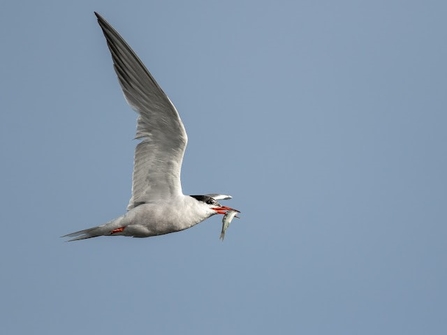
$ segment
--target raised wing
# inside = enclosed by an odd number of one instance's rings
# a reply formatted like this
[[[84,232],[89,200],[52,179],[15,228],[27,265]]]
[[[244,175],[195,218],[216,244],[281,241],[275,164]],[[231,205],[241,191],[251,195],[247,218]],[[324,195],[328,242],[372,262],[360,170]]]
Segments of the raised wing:
[[[215,199],[216,200],[227,200],[232,199],[232,196],[231,195],[215,194],[206,194],[206,196],[209,196]]]
[[[132,195],[127,209],[129,210],[143,203],[150,202],[156,199],[166,199],[176,195],[182,194],[180,175],[183,157],[187,142],[187,135],[179,115],[175,107],[137,56],[115,29],[95,11],[100,26],[105,36],[113,61],[115,71],[127,102],[139,115],[137,122],[136,138],[142,140],[137,146],[135,152],[132,191]]]

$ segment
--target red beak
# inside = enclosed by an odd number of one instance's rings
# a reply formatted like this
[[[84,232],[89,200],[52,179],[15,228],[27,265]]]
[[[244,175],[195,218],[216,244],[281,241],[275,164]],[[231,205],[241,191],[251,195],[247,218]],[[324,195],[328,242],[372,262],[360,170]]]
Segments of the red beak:
[[[230,207],[225,206],[222,206],[213,208],[217,213],[218,214],[226,214],[227,211],[231,210],[236,211],[240,213],[240,211],[232,208]]]

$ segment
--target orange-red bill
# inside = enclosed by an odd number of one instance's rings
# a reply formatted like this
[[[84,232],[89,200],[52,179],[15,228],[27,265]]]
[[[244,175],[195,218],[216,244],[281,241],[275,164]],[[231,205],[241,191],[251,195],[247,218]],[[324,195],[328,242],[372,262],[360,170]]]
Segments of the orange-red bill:
[[[225,206],[222,206],[213,208],[217,213],[218,214],[226,214],[227,211],[232,210],[237,212],[240,213],[240,211],[232,208],[230,207]]]

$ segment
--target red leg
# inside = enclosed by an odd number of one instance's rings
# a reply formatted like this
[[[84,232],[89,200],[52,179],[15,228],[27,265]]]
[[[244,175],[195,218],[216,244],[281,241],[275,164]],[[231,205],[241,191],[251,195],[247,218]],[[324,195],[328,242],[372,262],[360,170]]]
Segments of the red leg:
[[[125,227],[121,227],[117,228],[111,231],[111,235],[112,234],[118,233],[124,231]]]

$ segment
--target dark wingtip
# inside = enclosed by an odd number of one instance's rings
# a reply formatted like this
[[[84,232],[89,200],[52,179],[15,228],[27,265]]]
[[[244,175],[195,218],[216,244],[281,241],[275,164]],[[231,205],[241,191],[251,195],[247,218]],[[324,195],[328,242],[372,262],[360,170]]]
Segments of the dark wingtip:
[[[100,25],[108,22],[100,15],[99,14],[98,12],[92,12],[95,13],[96,18],[97,18]]]
[[[98,22],[102,23],[100,22],[106,22],[106,21],[98,12],[94,11],[94,13],[98,21]]]

